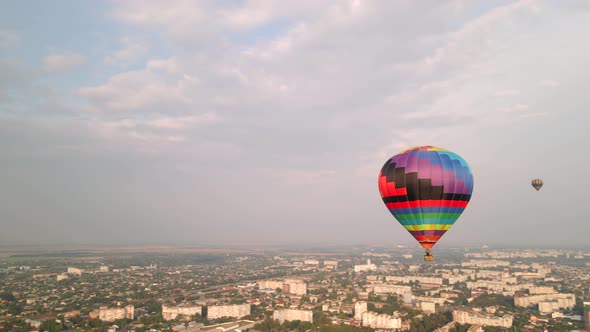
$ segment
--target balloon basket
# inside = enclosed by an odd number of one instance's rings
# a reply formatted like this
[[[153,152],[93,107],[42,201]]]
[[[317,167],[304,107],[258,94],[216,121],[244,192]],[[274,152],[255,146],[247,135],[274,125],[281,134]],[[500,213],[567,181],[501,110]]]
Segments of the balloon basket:
[[[424,261],[433,261],[434,256],[432,254],[430,251],[431,250],[426,250],[424,257]]]

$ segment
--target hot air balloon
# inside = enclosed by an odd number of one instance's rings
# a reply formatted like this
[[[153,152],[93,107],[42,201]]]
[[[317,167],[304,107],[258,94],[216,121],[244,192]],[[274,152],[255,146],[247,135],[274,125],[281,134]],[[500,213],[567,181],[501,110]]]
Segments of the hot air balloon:
[[[380,172],[378,182],[379,190],[383,201],[391,213],[399,222],[420,244],[426,251],[424,259],[428,261],[432,260],[433,256],[430,250],[437,242],[452,226],[467,206],[472,194],[474,184],[472,172],[467,162],[458,155],[450,151],[432,146],[420,146],[403,151],[387,160]]]
[[[532,179],[531,185],[538,191],[540,190],[543,185],[543,181],[540,179],[534,179],[533,181]]]

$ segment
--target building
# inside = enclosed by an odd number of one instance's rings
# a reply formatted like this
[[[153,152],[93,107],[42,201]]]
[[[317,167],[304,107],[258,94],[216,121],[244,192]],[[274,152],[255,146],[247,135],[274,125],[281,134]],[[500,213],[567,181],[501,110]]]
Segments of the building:
[[[533,295],[542,294],[549,294],[558,293],[553,287],[543,286],[535,286],[533,287],[529,287],[529,294]]]
[[[245,316],[250,315],[251,311],[251,304],[242,304],[238,305],[232,305],[210,306],[207,307],[207,319],[215,319],[223,317],[241,318]]]
[[[429,314],[437,312],[436,311],[436,304],[433,302],[429,302],[424,301],[420,302],[420,307],[422,311]]]
[[[284,292],[297,295],[305,295],[307,292],[307,287],[305,283],[301,280],[293,279],[287,279],[283,284],[282,288]]]
[[[404,303],[408,304],[412,303],[413,295],[411,292],[407,292],[402,294],[402,298]]]
[[[417,301],[426,302],[431,302],[439,305],[443,305],[447,300],[446,298],[433,297],[419,296],[412,296],[413,300]]]
[[[366,302],[362,301],[359,301],[355,303],[354,310],[354,319],[358,321],[361,321],[362,319],[362,315],[363,313],[368,311],[368,307]]]
[[[484,332],[483,326],[475,324],[477,325],[473,325],[468,328],[467,332]]]
[[[273,320],[279,320],[280,323],[283,323],[285,321],[293,321],[298,320],[302,322],[313,322],[313,312],[310,310],[283,309],[282,309],[280,310],[275,310],[273,313]]]
[[[572,309],[575,304],[575,299],[574,301],[574,305],[571,305],[571,301],[566,298],[559,298],[561,299],[557,299],[549,301],[542,301],[538,303],[538,309],[541,314],[549,314],[558,311],[562,308]]]
[[[315,266],[319,265],[319,260],[309,259],[305,260],[304,259],[304,264],[307,265],[317,265]]]
[[[507,292],[513,294],[517,291],[525,290],[535,286],[529,283],[523,284],[508,284],[504,281],[498,281],[480,280],[476,281],[471,282],[471,281],[466,282],[466,287],[471,290],[481,288],[485,288],[499,292]]]
[[[60,274],[56,276],[57,281],[67,280],[70,277],[66,274]]]
[[[408,276],[388,276],[384,279],[389,282],[400,283],[408,283],[417,281],[421,284],[427,284],[442,285],[443,283],[443,278],[435,277],[430,277]]]
[[[453,321],[462,324],[466,324],[488,326],[495,326],[507,328],[511,328],[513,321],[513,316],[509,315],[505,315],[501,317],[489,315],[486,315],[482,313],[467,311],[457,310],[453,310]]]
[[[365,265],[354,265],[354,271],[358,273],[359,272],[375,271],[377,270],[377,266],[374,264],[372,264],[370,259],[367,259],[367,264]]]
[[[450,321],[452,322],[450,322],[443,326],[432,331],[435,332],[450,332],[451,330],[451,329],[455,328],[456,322]]]
[[[259,289],[262,290],[273,289],[271,290],[280,289],[284,292],[297,295],[305,295],[307,292],[307,286],[303,280],[293,279],[287,279],[283,281],[270,280],[260,281],[257,284]]]
[[[516,295],[514,298],[514,302],[515,306],[526,307],[533,305],[538,305],[540,312],[544,314],[550,313],[558,310],[561,308],[571,309],[575,306],[576,302],[575,294],[554,293],[550,294],[541,294],[526,296],[528,295]]]
[[[75,311],[66,312],[64,315],[64,318],[72,318],[78,316],[80,316],[81,312],[79,310],[75,310]]]
[[[411,287],[409,286],[392,285],[386,284],[377,284],[372,287],[373,288],[373,292],[378,295],[383,294],[394,294],[401,295],[405,293],[411,292]]]
[[[110,267],[103,265],[99,267],[99,272],[109,272],[109,268]]]
[[[338,261],[334,260],[326,260],[323,262],[324,268],[331,270],[334,270],[338,268]]]
[[[78,268],[70,267],[67,268],[67,273],[70,274],[80,276],[82,275],[82,270]]]
[[[113,308],[101,307],[98,311],[98,317],[101,321],[105,321],[112,322],[119,319],[129,319],[134,320],[134,305],[129,305],[123,308]]]
[[[590,331],[590,302],[583,302],[584,308],[583,316],[586,327],[587,330]]]
[[[190,317],[196,314],[202,315],[202,306],[172,306],[162,305],[162,316],[164,320],[171,320],[176,319],[179,315],[183,315],[189,317]]]
[[[463,282],[467,281],[468,277],[467,275],[458,275],[456,276],[449,276],[448,279],[448,283],[449,285],[453,285],[458,282]]]
[[[271,280],[265,280],[263,281],[258,281],[257,284],[259,289],[270,289],[274,290],[278,288],[281,289],[283,289],[283,281]]]
[[[362,326],[369,327],[377,329],[397,329],[401,328],[402,323],[402,319],[399,317],[391,315],[381,314],[376,313],[367,311],[362,314]]]
[[[477,267],[481,268],[492,267],[507,267],[510,265],[510,261],[491,260],[469,260],[471,261],[461,263],[462,267]]]

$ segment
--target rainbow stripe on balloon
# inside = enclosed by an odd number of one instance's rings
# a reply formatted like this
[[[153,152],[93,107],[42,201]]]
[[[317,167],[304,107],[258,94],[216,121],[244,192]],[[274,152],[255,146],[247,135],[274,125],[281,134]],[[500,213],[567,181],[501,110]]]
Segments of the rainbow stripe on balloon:
[[[389,159],[381,169],[378,182],[379,190],[384,203],[392,214],[400,223],[425,248],[432,248],[436,243],[452,226],[467,206],[472,194],[474,184],[471,169],[465,160],[453,152],[433,146],[422,146],[405,150]]]

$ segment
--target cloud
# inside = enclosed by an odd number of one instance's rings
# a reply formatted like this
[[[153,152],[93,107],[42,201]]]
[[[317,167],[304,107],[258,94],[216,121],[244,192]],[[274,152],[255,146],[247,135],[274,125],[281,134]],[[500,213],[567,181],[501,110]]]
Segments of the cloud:
[[[147,122],[148,125],[155,128],[164,129],[183,129],[203,125],[213,124],[221,122],[222,120],[219,116],[214,113],[207,113],[201,115],[172,118],[169,117],[152,120]]]
[[[520,91],[511,89],[509,90],[500,90],[495,92],[494,95],[498,97],[503,97],[516,96],[520,94]]]
[[[198,115],[171,117],[158,117],[151,119],[145,119],[129,118],[106,121],[93,121],[92,126],[101,137],[111,140],[115,140],[129,138],[135,141],[142,141],[152,143],[157,143],[161,142],[166,143],[184,142],[187,138],[179,134],[179,131],[201,127],[219,123],[223,120],[214,113],[205,113]]]
[[[548,115],[550,113],[546,112],[534,112],[530,113],[525,113],[520,115],[520,118],[529,118],[540,117],[544,117]]]
[[[4,175],[14,188],[27,188],[11,179],[18,173],[27,181],[41,173],[34,167],[43,166],[51,176],[42,178],[63,206],[80,199],[84,190],[92,192],[90,202],[112,207],[105,229],[123,219],[145,230],[145,239],[185,237],[186,241],[268,236],[280,238],[286,229],[302,230],[288,235],[295,239],[325,238],[336,229],[354,229],[362,219],[367,239],[389,243],[405,239],[390,224],[388,213],[380,203],[374,179],[385,160],[403,149],[418,145],[437,145],[459,153],[474,167],[477,194],[447,243],[503,236],[497,229],[516,227],[514,241],[537,220],[521,211],[538,211],[547,205],[524,195],[519,184],[533,172],[555,174],[546,160],[548,151],[566,151],[572,142],[585,141],[588,99],[584,90],[589,77],[580,74],[590,54],[590,46],[579,43],[578,32],[588,30],[589,12],[540,1],[517,1],[492,8],[464,0],[428,4],[412,1],[340,1],[327,4],[314,1],[180,1],[171,4],[158,1],[114,1],[112,14],[122,29],[104,32],[109,40],[121,40],[121,49],[108,55],[92,50],[106,61],[87,66],[74,92],[64,88],[54,95],[74,113],[50,117],[55,108],[34,87],[45,81],[61,87],[49,74],[23,70],[7,62],[0,80],[3,105],[15,117],[26,118],[20,126],[0,120],[0,145],[11,154],[9,175]],[[585,155],[563,152],[559,165],[565,169],[586,163]],[[577,193],[569,174],[559,174],[565,179],[552,180],[559,192]],[[49,215],[56,220],[84,220],[89,211],[71,209],[79,216]],[[542,89],[539,83],[548,78],[572,89]],[[351,241],[360,239],[354,231],[342,231],[338,238]],[[208,234],[203,239],[167,230],[181,228],[188,234]],[[540,243],[554,238],[550,235],[534,234]],[[520,220],[517,226],[506,214]],[[544,202],[560,201],[559,195]]]
[[[149,46],[144,42],[140,41],[136,41],[129,38],[123,38],[122,41],[124,47],[110,55],[105,58],[105,63],[111,65],[126,65],[135,61],[139,59],[147,54],[149,50]]]
[[[75,68],[80,66],[86,63],[86,58],[79,54],[71,53],[69,54],[58,54],[48,55],[45,59],[45,70],[51,73],[56,73],[68,71]]]
[[[194,83],[187,80],[175,73],[170,71],[160,72],[156,70],[146,69],[126,72],[112,76],[108,82],[102,85],[91,87],[82,87],[78,91],[81,96],[86,97],[98,105],[103,109],[117,111],[126,111],[158,109],[167,105],[190,104],[192,99],[187,90],[188,86]]]
[[[546,79],[539,82],[539,85],[545,87],[557,87],[561,84],[559,82],[552,80],[551,80]]]
[[[336,170],[330,169],[304,170],[292,168],[265,168],[261,170],[267,175],[271,177],[275,181],[281,182],[283,184],[299,186],[315,185],[332,181],[337,174]]]
[[[520,112],[525,111],[529,109],[529,105],[523,104],[515,104],[511,106],[506,108],[504,108],[500,109],[504,112],[509,112],[507,113],[516,112]]]
[[[19,39],[17,34],[15,32],[11,31],[4,30],[0,30],[0,48],[8,48],[13,46],[17,43]]]

